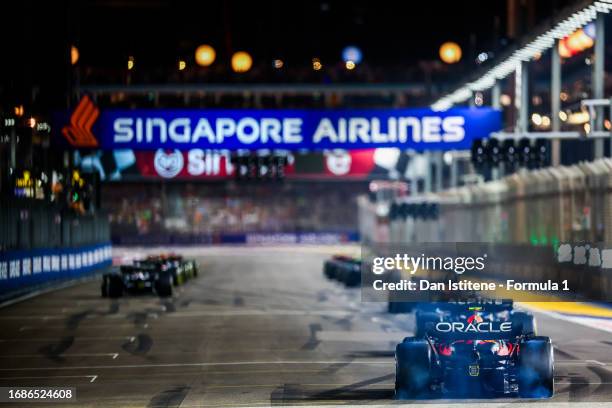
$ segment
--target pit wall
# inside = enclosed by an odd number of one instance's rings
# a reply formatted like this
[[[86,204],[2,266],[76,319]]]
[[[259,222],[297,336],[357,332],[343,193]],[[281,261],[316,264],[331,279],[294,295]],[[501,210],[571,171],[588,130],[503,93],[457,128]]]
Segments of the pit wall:
[[[580,294],[587,299],[612,302],[612,159],[607,158],[571,166],[561,166],[516,173],[499,180],[428,194],[398,198],[389,204],[373,203],[364,196],[359,199],[359,216],[360,234],[364,244],[388,243],[393,244],[439,242],[470,242],[490,244],[491,250],[516,254],[516,261],[508,266],[508,271],[498,268],[497,273],[502,277],[508,273],[525,279],[537,275],[543,278],[558,279],[561,274],[579,280]],[[550,261],[538,265],[521,262],[522,254],[541,251]],[[566,255],[561,256],[561,248]]]
[[[396,199],[385,215],[381,215],[380,206],[369,202],[363,197],[359,200],[360,234],[365,242],[479,242],[554,246],[564,242],[606,243],[612,247],[612,159],[607,158],[591,162],[587,162],[572,166],[561,166],[515,173],[500,180],[427,194]],[[425,216],[410,214],[405,211],[410,204],[434,203],[437,208]]]

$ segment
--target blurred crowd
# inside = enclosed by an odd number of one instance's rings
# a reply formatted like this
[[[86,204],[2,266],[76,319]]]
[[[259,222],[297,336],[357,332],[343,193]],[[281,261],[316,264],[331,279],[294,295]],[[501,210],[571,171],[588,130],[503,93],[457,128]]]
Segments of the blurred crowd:
[[[244,185],[229,183],[208,185],[198,184],[105,184],[102,205],[109,214],[113,234],[140,235],[167,233],[179,234],[200,234],[266,232],[303,232],[352,231],[357,223],[357,210],[356,197],[367,191],[367,183],[304,183],[254,184]]]

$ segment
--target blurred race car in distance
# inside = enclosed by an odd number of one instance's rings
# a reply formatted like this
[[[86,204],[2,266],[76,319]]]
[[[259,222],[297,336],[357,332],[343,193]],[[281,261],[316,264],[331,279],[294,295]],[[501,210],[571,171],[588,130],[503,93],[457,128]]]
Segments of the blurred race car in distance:
[[[132,265],[122,265],[116,268],[111,272],[103,275],[101,290],[102,296],[114,298],[119,297],[126,293],[152,292],[163,297],[172,296],[173,287],[184,283],[189,279],[197,276],[198,272],[196,261],[186,260],[179,255],[174,254],[166,255],[149,255],[143,259],[133,261]]]
[[[354,287],[361,284],[361,261],[360,259],[344,255],[334,255],[330,260],[325,261],[323,270],[326,277],[331,280],[336,280],[343,283],[348,287]]]
[[[142,265],[150,263],[150,264],[159,265],[164,269],[168,269],[171,271],[173,278],[173,284],[176,286],[183,284],[188,280],[197,276],[198,273],[197,264],[194,260],[185,260],[181,255],[170,253],[171,254],[150,255],[141,260],[134,261],[134,265]]]
[[[480,305],[453,305],[455,316],[426,322],[423,332],[413,337],[407,337],[396,348],[396,372],[395,393],[396,399],[414,399],[440,397],[483,398],[517,396],[525,398],[550,398],[554,391],[554,353],[550,337],[537,336],[529,326],[530,319],[524,314],[517,318],[497,319],[486,316],[485,308]],[[461,306],[466,313],[457,313]]]

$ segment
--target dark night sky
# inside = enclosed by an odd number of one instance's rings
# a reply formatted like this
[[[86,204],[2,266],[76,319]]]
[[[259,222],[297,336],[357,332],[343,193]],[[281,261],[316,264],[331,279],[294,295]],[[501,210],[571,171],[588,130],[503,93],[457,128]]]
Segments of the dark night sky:
[[[381,69],[389,65],[412,66],[421,60],[436,60],[439,44],[449,40],[457,41],[463,48],[467,61],[479,51],[499,49],[506,26],[506,0],[420,1],[361,0],[347,1],[201,1],[195,2],[160,0],[147,1],[101,0],[38,2],[26,0],[3,6],[3,22],[0,26],[4,40],[3,74],[1,92],[2,96],[28,89],[34,84],[60,91],[68,81],[68,45],[72,43],[78,46],[81,56],[80,65],[101,68],[124,68],[128,55],[135,55],[139,69],[163,66],[174,67],[178,58],[192,59],[195,46],[206,42],[216,48],[218,61],[228,61],[231,51],[246,50],[253,54],[256,64],[265,61],[268,65],[273,58],[281,58],[291,66],[309,66],[312,57],[320,57],[325,64],[339,62],[342,48],[350,43],[362,48],[365,63]],[[551,15],[572,0],[535,0],[537,22]]]
[[[340,51],[346,44],[355,44],[361,47],[368,62],[376,65],[391,62],[414,62],[421,59],[436,59],[438,46],[443,42],[451,39],[468,48],[470,34],[475,33],[477,46],[488,44],[495,36],[496,17],[501,30],[505,24],[505,1],[488,0],[439,2],[440,6],[432,7],[430,2],[362,1],[347,2],[240,1],[176,2],[158,2],[131,8],[109,6],[106,2],[81,5],[74,14],[81,23],[74,30],[85,58],[99,62],[103,54],[90,55],[88,51],[102,49],[112,44],[113,50],[156,60],[175,59],[178,52],[190,56],[197,43],[211,43],[222,55],[233,50],[246,49],[256,58],[269,59],[279,56],[295,63],[308,63],[314,55],[327,59],[340,59]]]

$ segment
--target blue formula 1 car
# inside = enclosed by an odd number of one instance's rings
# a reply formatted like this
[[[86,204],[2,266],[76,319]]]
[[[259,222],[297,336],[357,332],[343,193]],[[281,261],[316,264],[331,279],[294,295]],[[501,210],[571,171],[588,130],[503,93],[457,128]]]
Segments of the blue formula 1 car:
[[[453,305],[455,315],[445,318],[427,322],[424,332],[418,336],[405,338],[396,348],[396,372],[395,393],[396,399],[417,399],[441,397],[452,398],[490,398],[501,397],[550,398],[554,391],[554,352],[550,337],[537,336],[522,324],[529,325],[529,319],[498,319],[488,316],[490,311],[481,305]],[[461,307],[466,313],[458,313]]]
[[[324,263],[324,275],[331,280],[336,280],[348,287],[355,287],[361,285],[361,260],[359,259],[343,255],[335,255]]]

